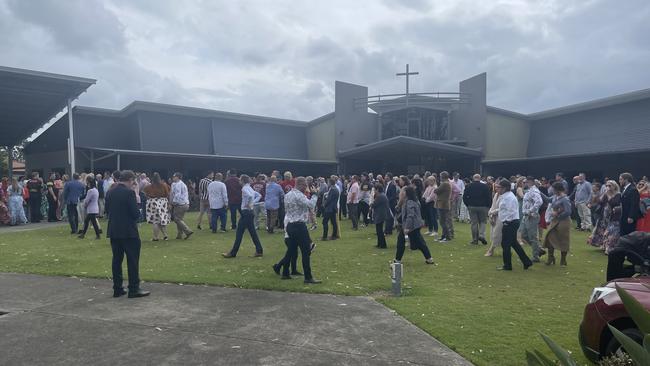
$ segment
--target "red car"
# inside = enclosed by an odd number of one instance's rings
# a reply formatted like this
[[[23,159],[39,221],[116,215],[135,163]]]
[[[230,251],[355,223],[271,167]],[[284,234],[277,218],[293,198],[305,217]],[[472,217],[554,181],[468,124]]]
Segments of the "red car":
[[[586,305],[582,322],[580,326],[579,337],[580,345],[586,357],[595,362],[603,357],[620,351],[621,347],[606,325],[610,324],[639,343],[642,343],[643,336],[627,313],[615,289],[616,284],[625,289],[648,310],[650,310],[650,289],[645,286],[650,286],[650,275],[633,278],[624,278],[611,281],[604,286],[594,288],[588,305]]]

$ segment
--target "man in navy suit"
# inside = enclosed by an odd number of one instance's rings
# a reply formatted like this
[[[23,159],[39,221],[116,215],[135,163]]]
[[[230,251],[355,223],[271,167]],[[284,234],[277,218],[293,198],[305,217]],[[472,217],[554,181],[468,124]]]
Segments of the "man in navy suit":
[[[634,184],[633,176],[629,173],[622,173],[619,177],[619,181],[621,189],[621,207],[620,236],[623,236],[633,232],[636,230],[636,222],[640,216],[640,195]]]
[[[125,255],[127,260],[128,278],[128,298],[146,297],[150,293],[139,288],[139,262],[141,243],[137,224],[140,214],[135,192],[133,188],[135,183],[135,175],[130,169],[119,173],[119,183],[112,189],[106,199],[105,207],[109,217],[107,232],[110,239],[112,250],[112,266],[114,297],[119,297],[126,294],[123,285],[122,263]]]

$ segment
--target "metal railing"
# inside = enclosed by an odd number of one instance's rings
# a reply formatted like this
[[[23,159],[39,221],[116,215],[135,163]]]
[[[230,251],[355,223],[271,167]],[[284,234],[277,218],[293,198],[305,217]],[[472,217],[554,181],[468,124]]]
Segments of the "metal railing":
[[[354,98],[354,105],[355,109],[366,108],[381,104],[382,107],[407,106],[416,106],[462,104],[466,104],[470,103],[470,94],[466,93],[446,92],[426,92],[424,93],[394,94],[389,94],[370,96],[363,98]]]

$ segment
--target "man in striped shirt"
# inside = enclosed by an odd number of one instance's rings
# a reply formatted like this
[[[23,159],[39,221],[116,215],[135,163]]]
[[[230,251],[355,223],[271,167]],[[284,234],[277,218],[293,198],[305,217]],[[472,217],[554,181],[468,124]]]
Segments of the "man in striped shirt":
[[[201,224],[204,213],[207,214],[207,218],[208,224],[210,221],[210,215],[211,215],[209,199],[208,189],[208,185],[213,181],[214,177],[214,172],[209,172],[207,176],[199,181],[199,195],[200,203],[198,220],[197,229],[202,230]]]

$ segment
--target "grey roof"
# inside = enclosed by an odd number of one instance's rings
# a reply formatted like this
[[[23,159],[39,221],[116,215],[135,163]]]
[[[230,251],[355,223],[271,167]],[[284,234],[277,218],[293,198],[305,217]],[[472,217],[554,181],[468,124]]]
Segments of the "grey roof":
[[[75,146],[76,149],[104,152],[115,153],[126,155],[151,156],[178,157],[213,159],[243,160],[266,161],[274,161],[299,163],[322,164],[337,164],[337,161],[323,160],[314,160],[294,159],[284,158],[262,157],[236,156],[229,155],[209,154],[178,153],[172,152],[144,151],[139,150],[117,149],[82,146]]]
[[[647,99],[650,99],[650,88],[630,92],[584,102],[538,112],[527,114],[523,114],[492,106],[487,106],[487,111],[506,115],[521,119],[533,121],[574,113],[600,108],[626,103]]]
[[[18,144],[41,127],[65,108],[69,99],[75,99],[89,87],[97,81],[92,79],[63,75],[23,69],[0,66],[0,132],[0,145],[13,145]]]
[[[331,112],[326,114],[308,122],[309,125],[311,126],[316,125],[323,122],[331,120],[335,118],[335,112]]]
[[[378,150],[389,154],[396,153],[406,154],[408,149],[421,153],[431,152],[433,150],[451,154],[460,154],[478,157],[482,157],[482,150],[454,145],[447,142],[426,140],[405,136],[398,136],[375,142],[358,147],[338,152],[338,157],[348,157],[353,156],[365,159],[375,160],[382,159],[383,155],[378,155]]]
[[[635,149],[619,150],[597,151],[591,152],[568,154],[549,155],[520,158],[491,159],[482,161],[482,164],[516,163],[517,162],[530,162],[547,160],[562,159],[572,158],[593,157],[611,154],[628,154],[650,152],[650,148],[633,148]]]
[[[297,126],[304,127],[308,125],[306,121],[277,118],[221,111],[195,107],[182,106],[169,104],[140,101],[134,101],[122,109],[118,110],[81,106],[75,107],[75,113],[124,117],[138,111],[145,111],[208,118],[224,118],[249,122],[257,122],[291,126]]]

